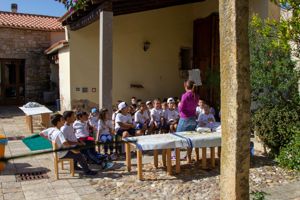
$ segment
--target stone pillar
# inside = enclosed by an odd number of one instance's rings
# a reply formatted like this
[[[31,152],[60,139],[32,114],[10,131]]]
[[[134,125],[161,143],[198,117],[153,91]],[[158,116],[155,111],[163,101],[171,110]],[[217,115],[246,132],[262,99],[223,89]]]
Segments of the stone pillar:
[[[112,106],[112,45],[113,47],[112,38],[112,34],[113,12],[111,11],[101,11],[100,14],[100,21],[99,19],[100,24],[99,39],[100,44],[99,53],[100,51],[99,73],[99,107],[102,108],[104,107],[110,110],[111,110]]]
[[[221,170],[221,178],[220,183],[222,200],[244,200],[249,199],[249,180],[250,152],[249,148],[250,138],[250,79],[249,54],[248,33],[249,5],[249,0],[219,0],[220,26],[220,46],[221,68],[221,105],[222,137]]]

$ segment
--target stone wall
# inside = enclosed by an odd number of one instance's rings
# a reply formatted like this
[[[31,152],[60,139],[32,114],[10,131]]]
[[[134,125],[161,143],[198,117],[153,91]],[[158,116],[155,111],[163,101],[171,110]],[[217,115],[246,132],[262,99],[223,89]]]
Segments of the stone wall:
[[[0,59],[25,59],[25,101],[35,101],[42,102],[43,96],[43,91],[49,90],[50,84],[50,63],[47,57],[44,53],[44,50],[48,48],[51,44],[50,32],[42,31],[29,30],[8,28],[0,28]]]

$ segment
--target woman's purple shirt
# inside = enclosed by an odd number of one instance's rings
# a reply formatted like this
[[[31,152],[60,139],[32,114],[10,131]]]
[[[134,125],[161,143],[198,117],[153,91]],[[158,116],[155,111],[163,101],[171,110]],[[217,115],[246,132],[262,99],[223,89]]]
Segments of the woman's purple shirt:
[[[179,107],[180,117],[183,118],[187,118],[196,117],[196,106],[197,108],[199,98],[197,94],[196,96],[192,91],[188,91],[182,95],[181,101]]]

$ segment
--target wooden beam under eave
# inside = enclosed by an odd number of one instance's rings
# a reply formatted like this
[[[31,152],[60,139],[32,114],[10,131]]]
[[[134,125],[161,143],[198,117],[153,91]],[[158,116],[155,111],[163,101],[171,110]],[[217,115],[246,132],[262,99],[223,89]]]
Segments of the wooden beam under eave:
[[[137,0],[113,0],[113,11],[115,16],[120,15],[133,13],[146,11],[175,6],[187,4],[201,2],[205,0]]]
[[[70,25],[70,30],[77,30],[86,26],[94,22],[99,19],[99,10],[109,11],[113,11],[114,16],[133,13],[146,11],[175,6],[187,4],[201,2],[205,0],[90,0],[87,8],[85,9],[88,11],[83,12],[81,16],[76,16],[75,13],[71,15],[71,22],[66,23],[64,20],[63,25]]]
[[[70,23],[70,30],[75,31],[87,26],[98,20],[99,20],[100,12],[103,11],[112,11],[112,3],[111,1],[107,1],[93,9],[87,13],[87,14],[80,18],[76,20],[71,20],[74,21]]]
[[[104,2],[106,0],[91,0],[89,1],[93,4],[92,5],[100,4]]]

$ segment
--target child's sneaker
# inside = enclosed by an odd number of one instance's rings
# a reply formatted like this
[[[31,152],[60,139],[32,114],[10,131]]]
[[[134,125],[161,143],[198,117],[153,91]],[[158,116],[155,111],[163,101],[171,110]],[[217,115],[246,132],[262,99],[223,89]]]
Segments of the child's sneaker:
[[[90,170],[86,172],[83,174],[89,176],[93,176],[97,175],[97,172],[96,171],[92,171]]]
[[[104,170],[111,169],[114,165],[114,163],[110,162],[106,162],[102,164],[102,169]]]
[[[113,161],[117,159],[117,157],[114,153],[110,155],[110,159]]]
[[[176,156],[171,156],[171,160],[174,161],[176,161]]]
[[[108,160],[108,155],[106,154],[100,154],[98,153],[96,157],[100,160],[102,161],[107,160]]]
[[[171,156],[171,160],[174,161],[176,160],[176,155],[174,151],[172,151]]]

